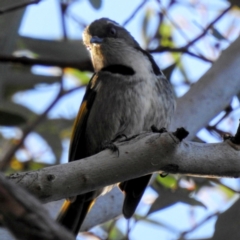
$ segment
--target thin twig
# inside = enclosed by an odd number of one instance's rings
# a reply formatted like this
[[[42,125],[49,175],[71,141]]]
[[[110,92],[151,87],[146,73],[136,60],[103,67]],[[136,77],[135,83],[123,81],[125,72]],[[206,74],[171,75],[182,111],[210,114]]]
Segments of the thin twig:
[[[38,126],[45,118],[50,110],[54,107],[61,97],[67,94],[71,93],[76,90],[77,90],[82,87],[82,86],[68,90],[69,91],[64,91],[61,84],[61,86],[59,92],[53,101],[44,112],[40,115],[33,121],[26,126],[23,130],[22,137],[16,143],[12,144],[10,148],[8,150],[3,157],[0,162],[0,169],[3,170],[7,167],[7,165],[14,155],[16,151],[20,148],[26,138],[30,132]]]
[[[121,25],[125,26],[132,20],[140,9],[146,4],[148,0],[144,0],[135,10],[130,16],[129,18],[125,20],[125,22]]]
[[[181,233],[180,237],[179,238],[179,239],[183,239],[183,238],[185,235],[190,233],[197,229],[199,227],[206,223],[207,221],[214,217],[217,217],[219,214],[219,212],[214,212],[216,213],[211,214],[205,218],[193,227],[192,228]]]
[[[18,4],[8,7],[0,9],[0,15],[5,13],[17,10],[25,7],[32,4],[37,4],[42,0],[33,0],[31,1],[27,1],[24,3]]]
[[[185,33],[182,29],[171,17],[168,13],[166,9],[163,7],[161,7],[161,10],[162,14],[166,16],[171,23],[175,28],[176,29],[177,29],[181,36],[188,42],[189,40],[188,36]],[[201,51],[195,46],[194,46],[195,50],[198,54],[199,56]]]
[[[66,40],[67,40],[67,34],[66,23],[65,19],[67,7],[68,7],[67,3],[63,2],[60,3],[61,9],[61,20],[63,35],[63,39]]]
[[[81,61],[83,62],[77,61],[67,62],[63,60],[55,60],[40,58],[32,59],[34,58],[21,57],[17,57],[9,55],[1,55],[0,53],[0,62],[11,63],[17,63],[25,65],[36,65],[53,66],[57,66],[62,68],[69,67],[70,67],[82,70],[83,71],[93,71],[92,65],[90,61],[91,60]]]
[[[219,20],[231,9],[231,6],[227,8],[215,19],[203,30],[203,32],[194,39],[188,43],[188,44],[184,46],[184,48],[188,48],[203,37],[204,36],[205,36],[209,29]]]
[[[230,133],[217,128],[216,126],[212,126],[208,125],[207,127],[206,125],[206,128],[212,135],[216,137],[216,136],[222,140],[223,135],[224,136],[228,136],[232,135]]]
[[[159,53],[168,51],[169,52],[178,52],[187,54],[194,57],[210,63],[213,63],[213,61],[201,55],[198,55],[190,51],[184,47],[176,48],[164,47],[161,46],[157,47],[158,48],[151,50],[147,50],[151,53]]]
[[[82,18],[81,20],[80,17],[75,15],[76,14],[70,13],[70,15],[68,11],[67,13],[66,13],[68,17],[69,17],[79,25],[81,25],[79,26],[83,29],[85,29],[87,25]]]
[[[214,125],[216,126],[222,121],[230,115],[234,110],[231,105],[230,103],[225,109],[224,108],[225,113],[221,119],[220,118],[218,122],[217,120],[217,123]]]
[[[153,50],[149,50],[149,52],[153,53],[166,52],[166,51],[171,52],[179,52],[184,53],[207,62],[212,63],[213,63],[213,61],[201,55],[195,54],[187,49],[199,40],[204,36],[205,36],[209,29],[226,14],[231,8],[232,7],[228,7],[215,19],[203,30],[203,32],[194,39],[185,45],[185,46],[177,48],[164,47],[160,46]]]

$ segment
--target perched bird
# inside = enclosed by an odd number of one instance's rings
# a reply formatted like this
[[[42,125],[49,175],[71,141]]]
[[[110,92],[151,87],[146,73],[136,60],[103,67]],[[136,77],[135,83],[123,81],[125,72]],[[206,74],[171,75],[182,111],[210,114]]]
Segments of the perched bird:
[[[69,161],[73,161],[93,155],[97,153],[103,149],[106,143],[110,143],[119,136],[127,136],[127,138],[145,131],[150,131],[152,124],[158,128],[167,128],[170,123],[175,107],[175,97],[170,83],[165,77],[155,62],[152,56],[148,52],[144,51],[128,31],[117,23],[107,18],[102,18],[93,22],[84,30],[83,37],[83,41],[87,49],[90,51],[92,63],[94,68],[94,73],[87,87],[85,95],[83,99],[73,128],[69,156]],[[79,195],[70,201],[67,199],[61,210],[58,220],[61,223],[75,234],[77,234],[86,215],[95,200],[105,189],[98,189],[98,190]],[[126,218],[130,218],[133,214],[152,175],[145,176],[123,182],[119,185],[125,196],[123,207],[123,214]]]

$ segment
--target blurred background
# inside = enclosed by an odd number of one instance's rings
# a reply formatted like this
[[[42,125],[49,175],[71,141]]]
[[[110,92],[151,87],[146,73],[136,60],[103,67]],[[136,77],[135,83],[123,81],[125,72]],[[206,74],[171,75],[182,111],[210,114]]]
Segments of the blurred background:
[[[142,46],[153,54],[155,60],[173,85],[177,97],[183,96],[191,87],[212,65],[222,52],[240,35],[240,2],[223,0],[114,0],[53,0],[27,1],[1,0],[0,5],[0,115],[0,156],[3,160],[0,168],[8,174],[15,172],[36,170],[46,166],[67,162],[69,142],[73,121],[76,115],[88,82],[92,74],[92,68],[88,53],[81,43],[82,30],[94,20],[103,17],[109,18],[125,26]],[[238,228],[239,210],[239,179],[220,179],[192,178],[180,175],[169,175],[165,177],[157,176],[146,192],[133,219],[129,223],[121,216],[91,230],[91,234],[84,233],[79,239],[129,239],[133,240],[156,239],[226,239],[226,227],[232,234],[227,239],[240,239]],[[207,125],[198,132],[194,140],[209,143],[222,141],[223,134],[235,135],[240,116],[239,95],[233,97],[228,107],[224,109]]]

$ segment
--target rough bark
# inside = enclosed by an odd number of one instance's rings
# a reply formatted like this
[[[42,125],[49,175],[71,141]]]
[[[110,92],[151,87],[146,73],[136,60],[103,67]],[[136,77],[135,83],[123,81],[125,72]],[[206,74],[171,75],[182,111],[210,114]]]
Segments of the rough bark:
[[[30,194],[20,187],[7,180],[1,173],[0,175],[0,213],[1,221],[12,233],[17,239],[28,240],[33,240],[31,239],[40,240],[44,239],[47,240],[71,240],[75,239],[73,235],[67,232],[64,228],[59,225],[51,218],[49,216],[46,210],[42,207],[40,202]]]
[[[106,186],[151,173],[156,172],[178,173],[188,175],[207,177],[240,177],[240,145],[234,144],[229,140],[221,143],[212,144],[208,144],[185,141],[182,142],[171,133],[147,133],[137,137],[129,142],[125,142],[117,145],[120,153],[119,156],[115,153],[106,150],[94,156],[65,164],[44,168],[40,170],[26,173],[19,173],[11,175],[10,179],[26,188],[35,195],[45,202],[53,201],[91,191]]]

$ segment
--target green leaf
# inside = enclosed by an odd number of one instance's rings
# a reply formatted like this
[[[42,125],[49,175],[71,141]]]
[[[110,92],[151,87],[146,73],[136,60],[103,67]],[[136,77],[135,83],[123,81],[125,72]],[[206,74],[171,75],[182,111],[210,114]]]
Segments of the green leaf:
[[[38,170],[43,168],[47,166],[49,166],[49,164],[43,163],[41,162],[29,161],[28,165],[28,169],[31,170]]]
[[[92,8],[99,9],[100,9],[102,2],[101,0],[89,0],[90,4],[94,7]]]
[[[41,162],[36,162],[33,160],[32,159],[27,161],[22,161],[18,159],[15,157],[13,157],[6,172],[7,174],[8,175],[17,172],[30,171],[34,170],[38,170],[48,166],[50,166],[51,165]]]
[[[175,43],[173,39],[173,36],[174,30],[172,25],[168,23],[163,22],[159,27],[158,31],[160,36],[159,45],[165,47],[174,48],[176,47]],[[179,64],[179,60],[181,55],[181,53],[177,52],[169,52],[174,60],[177,64],[177,65]]]
[[[160,44],[161,46],[170,47],[175,47],[175,45],[173,41],[172,42],[173,36],[172,38],[173,32],[173,28],[170,24],[164,23],[162,23],[159,28],[159,33],[161,37],[160,40]]]
[[[22,116],[18,114],[4,110],[1,110],[0,108],[0,125],[5,126],[15,126],[26,123],[26,119]]]
[[[125,236],[124,235],[119,228],[115,226],[113,229],[112,228],[108,237],[108,239],[115,240],[125,239],[124,238]]]
[[[221,189],[219,190],[223,192],[228,199],[232,199],[235,195],[236,193],[234,191],[223,185],[219,185],[218,188]]]
[[[118,227],[116,224],[116,219],[114,220],[109,221],[105,223],[100,227],[104,230],[104,231],[108,233],[108,238],[106,239],[111,240],[121,240],[125,238],[123,237],[125,237],[123,233]]]
[[[65,68],[64,71],[64,73],[69,74],[76,78],[80,81],[81,85],[87,85],[90,79],[89,74],[86,72],[81,71],[77,69],[69,68]]]
[[[164,186],[164,187],[169,188],[175,188],[177,185],[177,180],[173,177],[175,176],[169,175],[165,177],[164,178],[160,176],[157,176],[156,180]]]

